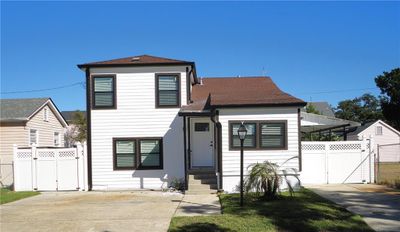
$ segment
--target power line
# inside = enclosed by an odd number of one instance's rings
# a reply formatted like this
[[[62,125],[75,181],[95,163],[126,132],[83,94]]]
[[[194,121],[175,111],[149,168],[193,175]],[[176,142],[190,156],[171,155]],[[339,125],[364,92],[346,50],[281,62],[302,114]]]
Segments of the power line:
[[[79,85],[81,85],[83,88],[85,84],[84,82],[77,82],[69,85],[60,86],[51,88],[42,89],[30,90],[17,91],[1,92],[0,94],[8,94],[25,93],[40,92],[54,90],[67,88]]]
[[[297,93],[300,94],[318,94],[335,93],[347,92],[356,91],[365,90],[369,90],[380,89],[376,87],[370,87],[372,88],[367,88],[353,89],[337,90],[328,91],[314,92],[309,92]]]

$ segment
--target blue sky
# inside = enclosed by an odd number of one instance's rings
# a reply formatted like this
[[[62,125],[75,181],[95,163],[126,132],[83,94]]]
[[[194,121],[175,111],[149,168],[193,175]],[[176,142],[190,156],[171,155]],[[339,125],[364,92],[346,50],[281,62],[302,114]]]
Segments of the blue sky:
[[[281,89],[306,101],[327,101],[334,106],[341,100],[359,96],[365,92],[380,94],[374,83],[375,76],[400,66],[400,4],[396,2],[223,2],[216,3],[206,2],[189,3],[185,2],[164,3],[156,2],[147,3],[125,2],[111,3],[107,2],[1,2],[1,92],[44,89],[73,84],[84,80],[84,73],[76,68],[76,64],[93,61],[145,54],[195,61],[199,76],[255,76],[265,74],[272,77]],[[1,94],[2,98],[51,97],[61,110],[85,109],[85,89],[78,84],[67,88],[38,92],[11,94]]]

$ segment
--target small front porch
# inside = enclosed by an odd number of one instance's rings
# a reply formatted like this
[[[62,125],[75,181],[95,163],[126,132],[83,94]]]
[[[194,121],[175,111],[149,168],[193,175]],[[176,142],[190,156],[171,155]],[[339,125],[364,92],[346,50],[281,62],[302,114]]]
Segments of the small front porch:
[[[221,133],[221,127],[217,120],[219,116],[214,112],[186,112],[179,115],[183,117],[185,160],[185,179],[187,194],[205,194],[216,193],[221,187],[221,180],[220,176],[221,170],[221,148],[220,144],[221,142],[219,134]]]

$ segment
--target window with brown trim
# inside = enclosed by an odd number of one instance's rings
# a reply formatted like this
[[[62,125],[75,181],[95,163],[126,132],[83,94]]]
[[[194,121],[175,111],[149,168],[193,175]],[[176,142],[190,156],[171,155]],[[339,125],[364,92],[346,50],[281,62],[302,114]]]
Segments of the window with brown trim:
[[[113,138],[113,144],[114,170],[154,169],[163,169],[163,155],[162,138]]]
[[[260,147],[263,148],[277,149],[280,148],[284,149],[286,146],[286,123],[282,122],[268,122],[264,123],[260,123],[259,125],[260,135]]]
[[[180,107],[180,75],[178,74],[156,74],[156,107],[158,108],[167,107],[165,108],[172,107]]]
[[[112,109],[116,108],[116,90],[115,75],[95,75],[92,79],[92,108],[95,109]]]
[[[247,130],[247,134],[244,140],[243,145],[244,147],[249,148],[256,148],[256,123],[247,123],[245,122],[244,124]],[[238,123],[231,123],[230,127],[231,129],[231,147],[234,148],[240,148],[240,140],[238,134],[238,130],[241,124],[242,123],[236,122]]]
[[[243,121],[244,124],[247,130],[247,134],[244,141],[244,148],[248,150],[287,150],[287,121]],[[237,132],[242,122],[240,121],[229,121],[229,136],[230,150],[236,150],[240,149],[240,140]]]

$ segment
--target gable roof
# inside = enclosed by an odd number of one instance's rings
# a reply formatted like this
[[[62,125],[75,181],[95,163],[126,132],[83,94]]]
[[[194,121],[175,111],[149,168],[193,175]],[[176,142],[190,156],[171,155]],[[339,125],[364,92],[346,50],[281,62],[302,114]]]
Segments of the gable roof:
[[[306,103],[302,100],[292,96],[280,90],[275,84],[270,77],[226,77],[224,78],[202,78],[199,84],[193,86],[192,93],[192,100],[193,102],[186,106],[183,106],[181,111],[201,111],[208,110],[213,107],[227,107],[250,106],[300,106],[304,106]]]
[[[364,124],[364,125],[358,127],[353,131],[347,134],[350,135],[358,135],[368,128],[378,123],[379,123],[391,130],[397,134],[400,135],[400,132],[383,121],[382,120],[378,120],[374,122],[369,122]]]
[[[46,103],[49,99],[50,98],[31,98],[27,99],[0,99],[1,110],[0,115],[0,119],[1,121],[10,120],[26,120],[40,107]]]
[[[68,124],[60,113],[55,105],[50,98],[28,98],[24,99],[0,99],[0,108],[1,106],[0,115],[0,122],[24,122],[29,120],[41,109],[48,104],[52,108],[60,122],[65,126],[69,125]]]
[[[331,107],[328,102],[308,102],[306,107],[310,105],[313,105],[316,110],[322,115],[324,115],[330,117],[335,117],[334,113]],[[303,110],[301,111],[306,112],[306,109],[304,108],[301,109]]]
[[[154,56],[146,55],[139,55],[137,56],[132,56],[128,57],[109,60],[103,61],[93,62],[81,64],[78,65],[79,68],[94,67],[102,67],[125,66],[136,66],[159,65],[194,65],[194,62],[173,59]]]

